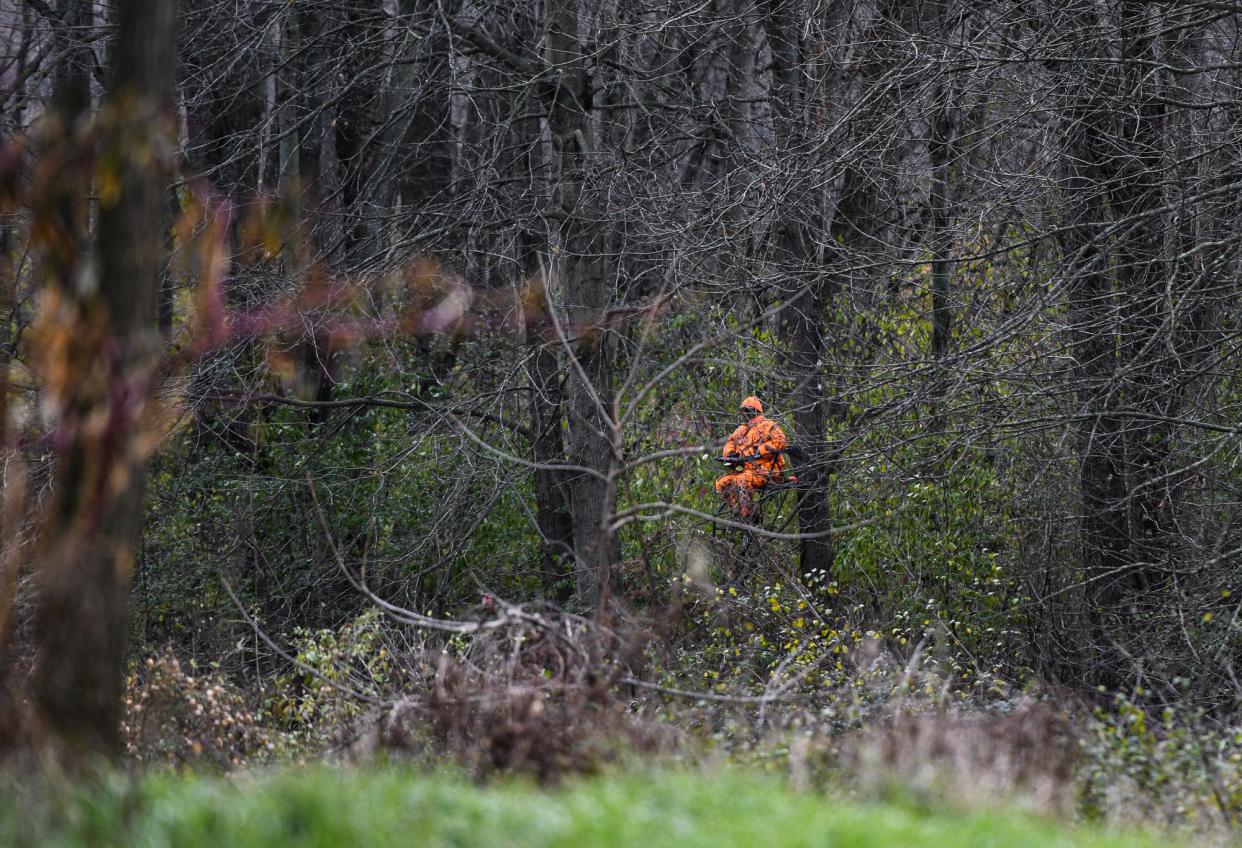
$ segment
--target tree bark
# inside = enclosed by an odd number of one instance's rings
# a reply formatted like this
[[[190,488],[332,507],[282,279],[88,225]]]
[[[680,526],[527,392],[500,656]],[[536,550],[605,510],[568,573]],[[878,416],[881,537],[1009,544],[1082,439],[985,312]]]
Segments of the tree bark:
[[[564,404],[558,355],[560,343],[553,329],[545,284],[533,268],[528,268],[523,290],[531,397],[530,402],[530,424],[532,436],[532,460],[537,464],[533,473],[537,528],[540,538],[541,580],[545,595],[563,604],[574,594],[572,584],[574,555],[573,522],[566,498],[563,473],[548,466],[564,463],[565,458],[562,430]]]
[[[1107,143],[1111,113],[1099,79],[1081,85],[1079,104],[1066,115],[1068,134],[1064,142],[1069,167],[1066,180],[1067,226],[1060,241],[1069,267],[1068,318],[1075,363],[1075,388],[1081,420],[1078,431],[1079,483],[1082,506],[1080,540],[1090,628],[1088,649],[1098,654],[1091,664],[1098,683],[1111,684],[1116,681],[1118,659],[1112,649],[1109,628],[1123,595],[1130,568],[1130,541],[1126,510],[1125,443],[1119,414],[1117,294],[1109,266],[1105,226],[1108,222],[1107,193],[1110,179]]]
[[[576,598],[581,605],[594,606],[608,583],[615,542],[609,529],[616,485],[610,471],[614,463],[611,368],[604,314],[610,300],[598,220],[591,220],[592,201],[584,182],[592,137],[590,84],[578,39],[578,13],[576,0],[549,0],[545,7],[546,44],[545,61],[551,78],[549,119],[554,154],[553,203],[556,224],[550,237],[548,264],[563,287],[571,361],[567,383],[567,443],[569,462],[589,470],[565,474],[570,500],[576,568]]]
[[[941,364],[948,350],[952,326],[952,310],[950,300],[950,288],[952,276],[952,231],[950,165],[956,128],[954,119],[953,96],[946,83],[942,83],[932,122],[929,149],[932,170],[930,198],[931,227],[932,327],[932,354],[937,366]],[[937,374],[938,395],[943,393],[943,374]]]
[[[825,533],[832,526],[828,490],[833,464],[825,438],[826,405],[823,385],[827,352],[824,329],[825,315],[825,283],[817,281],[803,297],[790,304],[793,313],[788,317],[791,364],[799,378],[794,391],[794,422],[797,441],[806,459],[797,466],[800,494],[797,502],[799,532],[806,535],[799,541],[799,570],[807,584],[824,583],[831,578],[834,556],[832,538]]]
[[[1065,238],[1077,260],[1070,292],[1070,321],[1077,372],[1077,398],[1084,418],[1079,430],[1080,482],[1083,505],[1082,539],[1084,571],[1089,584],[1088,596],[1094,609],[1111,608],[1120,598],[1124,575],[1127,570],[1129,541],[1125,510],[1126,494],[1122,426],[1115,409],[1118,388],[1115,381],[1117,371],[1116,330],[1112,314],[1115,294],[1106,266],[1106,251],[1093,242],[1096,236],[1085,223]],[[1086,222],[1104,214],[1102,199],[1095,195],[1090,171],[1071,177],[1071,186],[1080,178],[1084,183],[1077,189],[1090,193],[1082,207]]]
[[[70,277],[51,280],[71,337],[60,341],[62,349],[43,352],[64,364],[62,382],[50,384],[49,392],[59,403],[55,489],[43,526],[41,605],[36,626],[40,652],[35,685],[38,706],[48,726],[70,754],[115,753],[118,747],[129,579],[138,545],[144,476],[141,424],[159,338],[157,318],[166,152],[177,149],[172,101],[177,5],[171,0],[118,0],[117,36],[111,54],[111,83],[104,110],[105,146],[100,162],[101,199],[98,227],[98,289],[91,290]]]
[[[1080,103],[1068,116],[1068,230],[1062,242],[1076,270],[1069,296],[1071,329],[1077,366],[1077,394],[1084,420],[1079,433],[1083,511],[1082,542],[1088,601],[1097,630],[1119,613],[1121,604],[1145,583],[1145,572],[1167,556],[1161,542],[1168,507],[1156,482],[1163,475],[1168,449],[1168,424],[1155,419],[1172,414],[1171,375],[1168,371],[1165,317],[1164,230],[1161,158],[1163,112],[1147,65],[1153,46],[1144,3],[1123,3],[1116,19],[1122,62],[1114,68],[1099,70],[1083,85]],[[1133,420],[1122,415],[1127,409],[1155,417],[1151,420]],[[1105,228],[1109,223],[1116,233],[1110,246]]]
[[[1117,124],[1110,151],[1117,171],[1109,186],[1114,218],[1121,223],[1116,248],[1117,285],[1122,296],[1120,352],[1130,374],[1125,400],[1137,410],[1153,417],[1131,423],[1125,428],[1132,570],[1129,581],[1135,589],[1146,588],[1169,556],[1170,504],[1160,480],[1164,477],[1170,449],[1171,426],[1164,420],[1176,413],[1176,389],[1170,354],[1173,339],[1167,311],[1165,247],[1166,217],[1158,212],[1163,204],[1164,175],[1162,157],[1165,106],[1159,101],[1159,75],[1146,64],[1159,59],[1146,3],[1125,2],[1120,9],[1119,31],[1124,64],[1120,84],[1126,107],[1117,111]]]
[[[825,437],[827,422],[825,380],[828,357],[826,326],[828,306],[836,290],[836,275],[818,268],[809,223],[811,202],[786,204],[777,228],[777,258],[790,280],[788,287],[796,292],[806,285],[805,293],[792,299],[784,311],[783,320],[791,368],[796,381],[793,392],[793,417],[796,443],[801,450],[796,470],[799,479],[797,507],[799,532],[805,536],[799,541],[799,571],[807,585],[830,580],[834,560],[829,493],[833,462]],[[766,32],[773,58],[772,69],[776,99],[789,105],[791,112],[780,121],[775,135],[778,148],[792,152],[803,148],[812,129],[800,24],[796,4],[782,0],[770,0],[765,7]],[[821,223],[832,229],[838,210],[832,207]],[[835,208],[835,198],[827,202]]]

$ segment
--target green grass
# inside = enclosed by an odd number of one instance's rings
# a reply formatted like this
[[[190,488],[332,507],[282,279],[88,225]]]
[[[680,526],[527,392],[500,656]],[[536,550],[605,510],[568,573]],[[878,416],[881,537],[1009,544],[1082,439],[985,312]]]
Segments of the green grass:
[[[352,848],[356,846],[419,846],[423,848],[624,846],[628,848],[780,848],[796,846],[831,848],[916,848],[923,845],[956,848],[1121,848],[1168,845],[1167,841],[1136,834],[1113,834],[1087,829],[1066,829],[1046,820],[998,810],[962,814],[897,804],[853,803],[818,794],[793,792],[778,780],[738,772],[707,776],[679,773],[632,774],[581,781],[551,792],[517,782],[478,787],[455,777],[427,777],[396,769],[340,770],[319,767],[303,770],[288,769],[262,779],[237,781],[189,776],[149,777],[135,784],[119,778],[55,802],[7,792],[0,801],[0,845],[237,847],[300,846],[307,848]]]

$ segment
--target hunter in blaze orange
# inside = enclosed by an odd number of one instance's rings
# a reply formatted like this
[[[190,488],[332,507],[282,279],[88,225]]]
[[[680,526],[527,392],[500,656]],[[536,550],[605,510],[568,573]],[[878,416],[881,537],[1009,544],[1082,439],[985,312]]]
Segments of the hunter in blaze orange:
[[[753,492],[771,482],[782,481],[786,462],[783,452],[788,446],[785,434],[777,424],[763,415],[763,405],[757,397],[751,396],[743,400],[740,410],[745,420],[729,437],[723,449],[723,458],[737,457],[738,461],[734,471],[719,478],[715,484],[716,491],[723,496],[733,510],[745,519],[752,513]]]

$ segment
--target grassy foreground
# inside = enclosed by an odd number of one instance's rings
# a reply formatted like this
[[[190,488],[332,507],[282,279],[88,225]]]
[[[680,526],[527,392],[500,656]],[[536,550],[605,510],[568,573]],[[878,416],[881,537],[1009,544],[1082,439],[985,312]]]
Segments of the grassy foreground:
[[[0,802],[0,844],[83,846],[302,846],[322,848],[353,846],[504,846],[510,848],[533,846],[637,846],[641,848],[782,848],[795,845],[828,848],[914,848],[927,845],[969,848],[1114,848],[1165,845],[1169,842],[1141,836],[1066,829],[1044,820],[994,811],[962,815],[886,804],[856,804],[787,789],[780,781],[733,772],[709,776],[673,773],[639,774],[584,780],[552,793],[517,782],[478,787],[458,779],[420,776],[394,769],[339,771],[322,767],[306,770],[288,770],[257,780],[231,781],[215,778],[151,777],[135,785],[120,779],[58,803],[24,801],[9,792]]]

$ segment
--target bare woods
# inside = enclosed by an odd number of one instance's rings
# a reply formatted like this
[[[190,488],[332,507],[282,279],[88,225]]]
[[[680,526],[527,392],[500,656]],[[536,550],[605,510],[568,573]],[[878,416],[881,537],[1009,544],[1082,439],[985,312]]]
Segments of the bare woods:
[[[845,633],[872,631],[899,657],[938,646],[950,679],[1041,679],[1081,692],[1100,685],[1227,712],[1240,696],[1239,357],[1240,6],[1226,1],[719,0],[715,2],[286,0],[12,0],[0,4],[0,59],[4,549],[0,615],[10,706],[77,751],[117,750],[127,653],[165,647],[213,663],[243,687],[318,665],[297,645],[378,608],[394,626],[461,646],[499,617],[554,638],[644,620],[668,667],[705,679],[703,640],[752,615],[735,653],[761,671],[729,677],[740,698],[793,667],[805,683],[847,654]],[[748,394],[758,394],[795,445],[796,489],[769,498],[752,524],[719,508],[711,462]],[[561,648],[593,682],[643,676],[632,651]],[[390,678],[366,697],[394,703],[412,678]],[[704,595],[725,606],[695,624]]]

